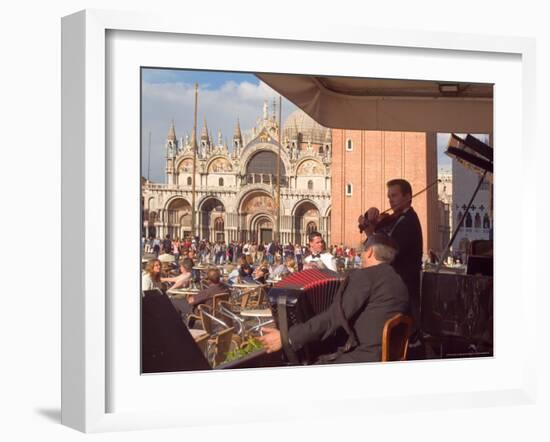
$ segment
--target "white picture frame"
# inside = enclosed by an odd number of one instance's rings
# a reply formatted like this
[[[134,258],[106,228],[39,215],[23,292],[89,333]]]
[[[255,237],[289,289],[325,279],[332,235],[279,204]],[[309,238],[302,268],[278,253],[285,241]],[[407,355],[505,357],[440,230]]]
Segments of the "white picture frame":
[[[513,69],[519,68],[521,91],[510,91],[512,102],[521,105],[516,114],[516,125],[505,138],[498,136],[513,116],[495,100],[495,145],[506,146],[514,142],[520,146],[521,172],[526,177],[534,167],[535,45],[532,39],[408,31],[397,33],[366,28],[332,27],[293,28],[282,25],[275,29],[256,24],[237,28],[225,23],[187,21],[184,28],[177,17],[135,13],[87,10],[62,18],[62,377],[62,423],[85,432],[205,425],[212,421],[199,409],[174,408],[169,402],[159,401],[176,380],[189,374],[142,376],[132,369],[126,373],[150,393],[161,392],[157,398],[145,397],[156,406],[131,409],[113,405],[110,394],[126,381],[113,373],[120,368],[112,363],[120,357],[110,339],[121,306],[108,296],[112,287],[114,256],[109,249],[116,228],[114,187],[119,191],[117,177],[113,172],[121,160],[108,148],[117,135],[107,132],[106,122],[113,118],[113,110],[108,107],[111,77],[106,75],[108,65],[119,52],[109,50],[108,34],[137,34],[141,40],[168,38],[172,43],[189,35],[196,39],[214,37],[219,41],[234,39],[245,46],[265,43],[276,50],[306,44],[325,50],[345,51],[369,46],[382,51],[400,47],[402,52],[421,50],[435,59],[452,54],[469,54],[483,64],[483,55],[509,57]],[[514,235],[521,247],[521,277],[511,282],[509,264],[499,261],[497,241],[495,292],[517,290],[519,311],[515,328],[521,330],[521,348],[517,350],[517,362],[507,359],[511,346],[519,342],[506,322],[510,317],[507,304],[505,299],[495,302],[495,357],[484,361],[443,361],[345,367],[314,367],[278,370],[238,371],[231,373],[191,374],[193,382],[206,375],[213,385],[221,379],[240,381],[245,377],[259,381],[266,373],[277,378],[282,394],[261,410],[253,410],[236,422],[252,422],[329,416],[364,415],[382,412],[395,413],[412,409],[427,410],[493,406],[504,404],[534,404],[536,395],[535,363],[535,323],[527,318],[536,317],[536,279],[528,277],[527,256],[536,256],[534,244],[521,240],[525,234],[521,228]],[[435,368],[446,374],[482,372],[486,375],[495,369],[502,370],[505,376],[483,386],[474,380],[471,388],[459,379],[454,380],[452,391],[441,385],[420,382],[417,390],[397,380],[405,377],[423,379],[423,373]],[[526,186],[508,187],[499,174],[505,177],[515,162],[503,150],[500,166],[497,159],[496,195],[495,214],[507,212],[503,194],[515,197],[526,207],[536,208],[536,193]],[[367,372],[370,378],[385,379],[386,390],[368,390],[358,387],[351,391],[348,382]],[[306,378],[335,378],[336,373],[343,383],[317,394]],[[307,393],[283,406],[283,396],[299,384]],[[221,423],[235,422],[235,418],[219,415],[213,415]],[[387,373],[396,378],[395,386],[387,388]],[[337,401],[338,406],[325,411],[327,401]],[[246,398],[236,398],[234,405],[243,405]],[[134,318],[129,334],[137,334]],[[495,237],[501,232],[506,229],[497,225]],[[138,362],[131,356],[130,365]]]

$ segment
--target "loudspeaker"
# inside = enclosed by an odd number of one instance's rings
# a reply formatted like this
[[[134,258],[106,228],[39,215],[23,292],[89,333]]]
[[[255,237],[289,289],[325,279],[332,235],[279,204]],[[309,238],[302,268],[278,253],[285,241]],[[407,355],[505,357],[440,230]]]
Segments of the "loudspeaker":
[[[182,321],[181,316],[174,307],[168,296],[157,291],[151,291],[146,293],[142,300],[141,344],[142,344],[141,363],[142,373],[152,373],[197,370],[211,370],[212,368]]]

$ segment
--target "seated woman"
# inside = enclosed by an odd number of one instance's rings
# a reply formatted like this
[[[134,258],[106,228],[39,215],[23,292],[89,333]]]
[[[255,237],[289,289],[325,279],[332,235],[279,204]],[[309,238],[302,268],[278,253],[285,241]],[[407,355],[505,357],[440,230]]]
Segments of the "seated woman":
[[[244,280],[252,280],[253,275],[253,271],[252,267],[248,262],[244,255],[239,258],[239,277]]]
[[[254,281],[259,283],[261,284],[265,284],[267,279],[269,275],[269,265],[267,259],[264,259],[260,264],[255,270],[254,273]]]
[[[161,262],[157,259],[152,259],[147,262],[145,269],[142,275],[142,296],[144,291],[162,288],[160,276],[161,272]]]
[[[285,265],[279,256],[277,256],[271,270],[271,277],[274,279],[282,277],[282,275],[288,272]]]
[[[285,264],[288,275],[297,271],[297,265],[296,261],[292,256],[288,256],[285,261]]]
[[[169,288],[173,289],[184,288],[188,287],[191,281],[192,277],[192,271],[193,263],[191,259],[187,258],[180,261],[180,275],[173,277],[160,277],[161,282],[173,283],[174,284]]]

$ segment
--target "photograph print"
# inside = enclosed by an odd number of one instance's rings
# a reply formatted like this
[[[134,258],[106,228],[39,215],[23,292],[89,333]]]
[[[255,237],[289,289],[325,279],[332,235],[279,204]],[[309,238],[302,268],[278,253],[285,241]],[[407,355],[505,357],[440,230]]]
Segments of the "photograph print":
[[[210,71],[154,67],[141,67],[141,264],[135,278],[141,278],[141,372],[153,373],[381,362],[493,357],[493,85],[444,81]]]

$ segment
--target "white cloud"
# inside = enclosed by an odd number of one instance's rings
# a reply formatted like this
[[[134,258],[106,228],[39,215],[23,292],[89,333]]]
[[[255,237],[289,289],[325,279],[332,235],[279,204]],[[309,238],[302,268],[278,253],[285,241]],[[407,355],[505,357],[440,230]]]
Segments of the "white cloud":
[[[177,138],[183,137],[186,133],[191,134],[193,126],[194,102],[194,84],[179,82],[177,83],[143,84],[142,93],[142,173],[147,177],[148,145],[149,130],[151,134],[150,179],[157,181],[164,181],[164,144],[172,120],[174,118]],[[199,136],[205,117],[209,131],[217,142],[218,130],[222,131],[223,139],[231,144],[234,129],[238,117],[243,132],[253,127],[257,119],[261,117],[264,100],[268,100],[270,115],[272,111],[272,102],[275,97],[278,105],[278,94],[264,83],[254,84],[250,82],[240,82],[228,81],[217,89],[211,89],[205,86],[199,86],[197,130]],[[296,107],[283,98],[283,121]]]

